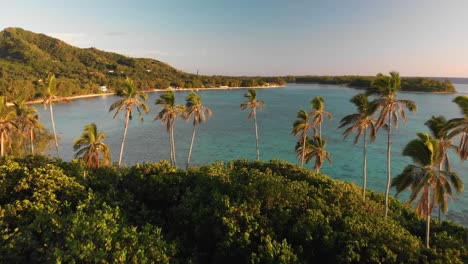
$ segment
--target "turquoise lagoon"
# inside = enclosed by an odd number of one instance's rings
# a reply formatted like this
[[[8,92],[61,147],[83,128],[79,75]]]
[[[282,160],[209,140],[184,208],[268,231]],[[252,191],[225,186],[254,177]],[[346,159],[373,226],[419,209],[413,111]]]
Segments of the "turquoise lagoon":
[[[262,160],[280,159],[295,163],[299,163],[293,150],[297,139],[290,134],[292,124],[299,109],[310,110],[310,99],[315,96],[323,96],[326,103],[326,110],[333,114],[333,120],[323,122],[323,134],[328,140],[327,148],[333,158],[333,165],[325,164],[322,171],[335,179],[362,184],[362,140],[354,146],[351,137],[344,141],[342,135],[343,129],[338,129],[339,122],[345,115],[355,112],[354,106],[348,99],[361,91],[336,85],[300,84],[288,84],[285,88],[265,89],[257,89],[257,96],[266,102],[264,109],[258,112],[260,147],[260,156]],[[230,90],[207,90],[199,91],[203,98],[203,103],[213,109],[213,116],[198,128],[191,161],[192,165],[200,165],[217,161],[226,161],[243,158],[255,160],[255,137],[253,121],[247,121],[248,111],[241,112],[239,106],[244,100],[245,89],[232,89]],[[110,146],[113,160],[117,162],[123,133],[123,113],[113,120],[113,113],[108,112],[109,106],[119,98],[115,96],[103,96],[92,98],[73,100],[71,104],[58,104],[54,106],[56,126],[60,139],[60,150],[63,160],[71,160],[73,156],[72,142],[76,137],[80,136],[85,125],[94,122],[98,125],[98,129],[106,133],[106,143]],[[402,123],[393,135],[392,156],[392,176],[398,175],[411,160],[400,155],[405,144],[416,137],[416,133],[429,131],[423,124],[433,115],[443,115],[450,119],[462,115],[452,100],[455,96],[468,93],[468,84],[455,85],[459,94],[437,94],[402,92],[398,97],[415,101],[419,107],[416,113],[408,113],[408,122],[406,126]],[[128,165],[169,159],[169,137],[164,126],[159,121],[151,122],[159,109],[154,103],[160,92],[149,93],[148,103],[151,110],[144,118],[143,122],[139,121],[136,114],[130,124],[124,152],[123,162]],[[385,190],[386,174],[386,132],[382,130],[378,135],[376,142],[368,145],[368,188],[381,192]],[[191,137],[192,123],[178,120],[175,125],[176,150],[178,166],[184,168]],[[449,211],[446,217],[468,226],[468,191],[466,190],[456,201],[449,204]],[[460,174],[468,186],[468,168],[456,156],[452,155],[453,169]],[[39,106],[43,124],[51,128],[48,112]],[[181,91],[176,93],[178,103],[183,104],[188,91]],[[56,154],[51,150],[51,156]]]

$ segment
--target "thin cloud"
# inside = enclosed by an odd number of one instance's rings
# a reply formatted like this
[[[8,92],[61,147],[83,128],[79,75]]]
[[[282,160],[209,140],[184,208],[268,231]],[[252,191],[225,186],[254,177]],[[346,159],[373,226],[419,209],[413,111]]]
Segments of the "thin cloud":
[[[113,32],[109,32],[105,33],[105,35],[110,36],[123,36],[128,34],[126,32],[112,31]]]

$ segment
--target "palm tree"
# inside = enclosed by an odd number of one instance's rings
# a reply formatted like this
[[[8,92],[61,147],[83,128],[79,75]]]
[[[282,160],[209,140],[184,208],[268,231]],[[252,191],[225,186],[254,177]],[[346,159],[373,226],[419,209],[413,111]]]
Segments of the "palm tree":
[[[145,102],[147,99],[147,94],[137,91],[136,87],[133,81],[127,77],[125,83],[124,88],[119,95],[123,98],[117,101],[110,106],[109,112],[115,110],[115,113],[113,117],[115,119],[118,114],[122,111],[125,111],[124,128],[124,132],[122,140],[118,164],[120,167],[121,163],[123,154],[125,140],[126,138],[129,120],[133,119],[132,118],[132,111],[135,106],[139,115],[139,119],[143,122],[143,112],[145,113],[149,112],[149,109]]]
[[[415,164],[409,165],[405,167],[402,173],[395,178],[392,184],[397,190],[397,194],[410,187],[412,191],[408,202],[410,204],[419,198],[416,207],[416,213],[420,216],[426,218],[426,237],[425,241],[426,247],[429,247],[430,231],[430,218],[432,210],[435,204],[439,204],[445,213],[447,210],[447,197],[454,198],[453,189],[459,194],[463,191],[463,183],[460,177],[454,172],[443,171],[438,169],[439,164],[443,158],[439,150],[438,141],[430,136],[426,133],[419,133],[418,138],[411,141],[407,144],[403,151],[403,155],[411,158]]]
[[[202,104],[202,97],[193,92],[191,92],[186,98],[186,107],[187,121],[191,117],[193,117],[193,130],[191,142],[189,151],[187,161],[186,169],[188,169],[190,161],[194,140],[195,138],[196,128],[198,124],[206,121],[206,116],[211,116],[212,112],[210,108]]]
[[[358,94],[352,97],[350,101],[355,104],[358,111],[356,113],[345,116],[340,122],[340,128],[348,126],[348,127],[343,134],[346,139],[352,132],[357,131],[357,133],[354,139],[354,144],[358,144],[357,143],[361,135],[363,135],[363,200],[365,203],[366,195],[367,167],[367,129],[370,133],[370,142],[374,141],[376,137],[376,130],[375,121],[373,118],[373,116],[376,111],[376,105],[369,102],[368,97],[364,94]]]
[[[174,122],[179,116],[183,116],[185,109],[183,105],[175,105],[175,93],[172,91],[166,91],[156,100],[155,105],[161,105],[161,111],[154,117],[153,121],[161,119],[161,123],[166,124],[166,129],[170,136],[171,152],[170,151],[171,156],[171,160],[172,166],[176,167],[176,155],[174,135]]]
[[[311,118],[310,114],[304,110],[299,110],[297,114],[297,118],[294,122],[293,124],[293,128],[291,134],[296,135],[294,136],[299,135],[298,145],[302,145],[302,150],[306,150],[307,135],[308,131],[312,128],[313,129],[315,129],[310,122],[310,118]],[[300,154],[301,160],[301,167],[303,166],[305,159],[305,151],[301,151],[301,156]],[[296,147],[297,151],[298,147]]]
[[[433,137],[437,140],[439,149],[438,150],[441,157],[439,165],[439,170],[451,171],[450,160],[449,161],[448,148],[457,148],[453,144],[452,140],[448,136],[448,132],[446,129],[448,126],[448,122],[443,115],[438,117],[432,116],[425,124],[430,130]],[[438,220],[440,224],[441,212],[441,205],[438,205]]]
[[[458,153],[462,161],[466,160],[468,157],[468,96],[457,96],[453,101],[460,107],[463,117],[459,118],[450,119],[447,128],[450,132],[448,135],[449,139],[460,135],[460,142],[458,148]]]
[[[254,120],[255,129],[256,141],[256,159],[258,162],[259,158],[259,146],[258,131],[256,113],[256,111],[257,107],[260,111],[262,109],[265,103],[263,100],[257,100],[256,94],[256,90],[254,89],[249,89],[247,93],[244,94],[244,97],[248,100],[240,105],[241,110],[246,110],[244,109],[250,108],[251,110],[249,114],[248,119],[249,121],[253,116]]]
[[[103,141],[107,136],[102,132],[98,132],[96,124],[92,123],[85,126],[83,133],[80,137],[76,138],[73,142],[73,147],[76,152],[74,156],[76,158],[80,158],[84,160],[89,168],[94,169],[99,168],[101,164],[105,165],[109,165],[111,162],[111,157],[109,148],[107,144],[103,143]]]
[[[388,214],[388,202],[391,180],[391,139],[392,125],[394,124],[397,129],[400,115],[406,125],[406,115],[404,109],[405,107],[412,112],[416,111],[416,103],[410,100],[399,100],[397,97],[397,93],[401,87],[401,82],[399,73],[395,72],[390,72],[390,75],[378,74],[376,79],[373,81],[371,93],[376,93],[380,96],[373,102],[377,107],[381,109],[380,115],[377,120],[376,124],[378,128],[384,127],[388,130],[387,139],[387,182],[385,196],[385,202],[384,217],[386,218]]]
[[[39,115],[35,107],[29,107],[25,104],[24,100],[18,100],[13,103],[15,108],[17,119],[19,126],[20,131],[24,134],[25,137],[29,137],[30,142],[31,154],[34,154],[34,142],[36,138],[36,131],[43,131],[43,125],[39,121]]]
[[[330,163],[332,162],[330,155],[326,150],[327,140],[323,139],[320,136],[316,135],[311,138],[307,136],[305,140],[307,144],[301,146],[301,142],[298,142],[296,146],[296,152],[298,156],[303,156],[306,163],[310,162],[313,159],[315,159],[314,168],[318,174],[326,159]]]
[[[57,94],[57,87],[58,85],[54,74],[52,74],[48,76],[47,87],[45,87],[45,89],[43,93],[43,99],[42,103],[45,107],[49,106],[50,115],[52,126],[54,137],[57,156],[59,158],[61,157],[60,156],[58,148],[58,142],[55,125],[53,109],[53,104],[56,102],[68,102],[67,98],[59,97]]]
[[[4,157],[6,150],[5,143],[11,145],[11,136],[13,132],[17,130],[17,126],[15,122],[16,118],[15,112],[8,108],[6,102],[6,96],[0,96],[0,156]]]
[[[319,96],[318,96],[311,99],[311,105],[312,111],[311,115],[312,119],[313,117],[312,124],[314,127],[319,126],[319,135],[321,138],[322,134],[322,125],[324,118],[324,116],[328,117],[329,120],[332,120],[332,114],[326,111],[325,110],[325,102],[323,98]]]

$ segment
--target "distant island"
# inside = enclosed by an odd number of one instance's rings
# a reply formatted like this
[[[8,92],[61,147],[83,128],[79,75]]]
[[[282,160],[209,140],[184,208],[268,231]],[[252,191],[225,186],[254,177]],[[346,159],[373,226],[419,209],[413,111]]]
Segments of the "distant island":
[[[352,88],[363,89],[367,89],[371,87],[373,80],[377,77],[373,76],[358,76],[349,75],[345,76],[291,76],[285,79],[287,82],[304,83],[332,84],[339,85],[345,85]],[[401,89],[403,91],[408,91],[444,93],[453,93],[457,91],[449,79],[440,80],[424,77],[406,77],[402,78]]]
[[[30,101],[41,97],[45,79],[49,73],[55,74],[59,82],[58,92],[62,96],[76,96],[102,93],[108,91],[118,92],[121,88],[126,77],[132,78],[140,89],[148,91],[156,89],[178,88],[257,87],[282,86],[287,82],[304,83],[338,84],[356,88],[366,89],[371,86],[374,77],[364,76],[283,76],[261,77],[204,75],[192,74],[178,70],[165,63],[154,59],[140,58],[133,58],[115,53],[102,51],[95,48],[77,48],[55,38],[18,28],[7,28],[0,32],[0,95],[5,95],[10,100],[19,96]],[[403,78],[402,91],[445,92],[457,92],[449,80],[440,81],[429,78]]]

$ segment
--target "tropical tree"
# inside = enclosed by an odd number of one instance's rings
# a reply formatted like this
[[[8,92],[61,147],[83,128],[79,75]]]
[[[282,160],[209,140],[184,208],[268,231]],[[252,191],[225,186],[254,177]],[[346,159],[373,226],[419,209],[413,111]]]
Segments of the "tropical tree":
[[[166,129],[170,136],[170,150],[171,160],[172,166],[176,167],[176,154],[174,134],[174,123],[177,118],[184,115],[185,109],[183,105],[177,105],[175,102],[175,93],[172,91],[167,91],[160,95],[160,97],[155,102],[156,105],[161,105],[161,111],[154,117],[153,121],[161,119],[161,123],[166,124]]]
[[[431,137],[426,133],[419,133],[418,138],[411,141],[407,144],[403,151],[403,155],[411,158],[415,164],[408,165],[404,168],[403,172],[394,179],[392,185],[396,187],[397,191],[397,195],[407,188],[411,188],[411,194],[408,201],[410,204],[417,200],[416,213],[420,216],[426,218],[426,234],[425,245],[429,248],[430,232],[430,216],[435,204],[439,204],[443,212],[447,212],[447,197],[454,198],[453,188],[459,195],[463,189],[463,183],[460,177],[456,173],[442,170],[438,168],[443,157],[440,152],[440,148],[437,140]]]
[[[265,103],[263,100],[259,100],[257,99],[256,90],[254,89],[249,89],[247,93],[244,94],[244,97],[248,99],[246,101],[240,105],[241,110],[244,110],[248,108],[251,110],[248,117],[248,120],[251,120],[252,116],[254,119],[255,130],[256,140],[256,160],[258,161],[260,157],[259,150],[259,143],[258,132],[257,121],[256,112],[257,108],[261,111]]]
[[[399,100],[397,97],[397,93],[401,87],[401,80],[398,72],[390,72],[390,75],[386,75],[379,73],[372,84],[372,88],[370,92],[378,94],[379,97],[373,101],[381,111],[376,123],[377,127],[380,128],[385,127],[387,131],[387,181],[385,195],[385,202],[384,217],[387,217],[388,213],[388,204],[391,179],[391,139],[392,125],[394,125],[398,129],[399,117],[400,116],[406,125],[406,115],[404,109],[405,108],[412,112],[416,111],[416,103],[410,100]]]
[[[311,123],[310,122],[311,115],[306,111],[304,110],[299,110],[297,114],[297,119],[294,121],[292,130],[291,134],[296,135],[299,137],[298,144],[303,146],[299,147],[301,148],[300,155],[301,167],[303,166],[305,159],[305,157],[306,151],[301,151],[306,149],[307,138],[308,138],[307,134],[310,129],[314,129],[314,135],[315,133],[315,129]],[[296,145],[296,150],[298,150],[298,148]]]
[[[468,96],[457,96],[453,101],[459,106],[462,113],[463,117],[459,118],[450,119],[446,129],[450,131],[447,137],[452,138],[460,135],[460,140],[458,148],[458,153],[463,162],[468,158]]]
[[[58,96],[58,93],[57,88],[58,84],[54,74],[52,74],[48,76],[47,85],[44,90],[43,93],[42,103],[44,106],[44,108],[49,107],[49,109],[54,138],[57,157],[60,158],[60,156],[58,146],[58,140],[55,125],[53,109],[53,104],[56,102],[69,102],[69,100],[65,98]]]
[[[361,135],[363,136],[363,200],[365,203],[366,195],[367,167],[367,132],[369,129],[370,135],[370,142],[374,141],[376,137],[376,131],[375,120],[372,118],[376,111],[376,105],[369,102],[367,95],[363,94],[357,94],[349,100],[357,107],[357,113],[351,114],[344,117],[340,122],[340,128],[347,127],[343,134],[345,139],[346,138],[355,131],[357,131],[356,135],[354,139],[354,144],[358,144],[357,143]]]
[[[330,154],[326,150],[327,140],[322,138],[316,135],[311,138],[307,136],[305,140],[306,142],[305,147],[299,141],[296,145],[296,152],[298,156],[304,156],[305,163],[309,163],[313,159],[315,159],[314,166],[315,170],[318,174],[326,159],[330,163],[332,162]]]
[[[121,164],[126,136],[129,122],[132,118],[132,112],[135,107],[139,115],[139,119],[143,122],[143,113],[149,112],[149,107],[144,103],[147,99],[147,94],[137,91],[136,87],[134,83],[128,76],[125,82],[124,87],[119,94],[122,98],[111,105],[109,111],[110,112],[115,110],[115,113],[113,117],[115,119],[120,112],[125,111],[124,126],[124,132],[122,140],[120,153],[118,165],[120,166]]]
[[[5,156],[6,144],[11,145],[11,136],[13,132],[17,131],[16,116],[14,111],[7,106],[6,101],[6,96],[0,96],[0,156]]]
[[[106,136],[103,132],[98,132],[96,124],[92,123],[85,126],[84,130],[81,136],[77,138],[73,141],[73,147],[76,152],[74,157],[83,159],[89,168],[94,169],[98,168],[102,165],[109,165],[111,162],[111,158],[110,151],[108,145],[103,142]]]
[[[193,129],[191,142],[187,159],[186,169],[188,169],[189,165],[194,141],[196,132],[196,128],[198,124],[206,121],[206,117],[212,116],[212,110],[208,107],[202,104],[202,100],[201,96],[193,92],[191,92],[186,98],[186,117],[188,121],[192,116],[193,120]]]
[[[32,107],[28,107],[23,100],[17,100],[13,102],[16,114],[17,121],[19,130],[25,137],[29,137],[30,142],[31,154],[34,154],[34,142],[36,139],[36,133],[41,131],[44,129],[43,125],[39,122],[39,115],[36,108]]]
[[[329,120],[332,120],[332,114],[326,111],[325,110],[325,102],[323,98],[319,96],[318,96],[311,99],[311,104],[312,111],[310,115],[311,115],[312,119],[312,124],[314,127],[319,126],[319,135],[321,138],[322,134],[322,124],[324,120],[324,116],[328,117]]]

